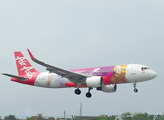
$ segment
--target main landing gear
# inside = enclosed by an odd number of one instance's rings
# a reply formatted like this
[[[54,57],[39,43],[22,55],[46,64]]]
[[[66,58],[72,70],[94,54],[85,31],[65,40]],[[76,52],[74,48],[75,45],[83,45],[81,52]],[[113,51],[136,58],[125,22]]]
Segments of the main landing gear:
[[[81,93],[81,91],[78,87],[77,90],[76,88],[74,92],[76,93],[74,94],[80,95]]]
[[[133,83],[134,88],[134,92],[136,92],[137,94],[138,90],[136,87],[136,82]]]
[[[86,92],[86,97],[90,98],[92,95],[90,92],[91,89],[94,89],[91,87],[89,87],[87,94]]]
[[[87,94],[86,92],[86,97],[90,98],[92,95],[90,92],[91,89],[94,89],[91,87],[89,87]],[[78,88],[77,89],[76,88],[74,92],[76,93],[74,94],[80,95],[81,94],[81,90]]]
[[[79,86],[82,84],[78,83],[77,86],[77,90],[76,88],[74,92],[76,93],[74,94],[80,95],[81,93],[81,89],[80,91]]]

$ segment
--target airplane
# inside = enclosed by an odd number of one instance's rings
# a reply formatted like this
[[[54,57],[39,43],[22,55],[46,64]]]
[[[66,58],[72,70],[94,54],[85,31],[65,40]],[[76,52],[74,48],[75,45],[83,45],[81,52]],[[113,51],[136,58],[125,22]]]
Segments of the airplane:
[[[38,72],[28,61],[20,51],[14,52],[17,68],[18,72],[18,76],[10,74],[4,73],[1,74],[11,77],[11,81],[34,86],[50,88],[68,88],[72,87],[76,88],[74,92],[76,94],[80,96],[81,92],[80,88],[88,88],[88,91],[85,96],[89,98],[93,95],[89,92],[94,88],[95,88],[100,91],[108,93],[116,92],[117,86],[117,84],[128,83],[133,83],[134,88],[134,92],[138,92],[138,90],[136,87],[136,83],[145,81],[150,80],[156,77],[157,73],[154,71],[149,69],[147,66],[139,64],[133,64],[119,65],[103,67],[98,67],[82,69],[67,70],[47,64],[35,58],[32,54],[28,48],[27,50],[31,59],[35,62],[45,67],[46,67],[47,72]]]

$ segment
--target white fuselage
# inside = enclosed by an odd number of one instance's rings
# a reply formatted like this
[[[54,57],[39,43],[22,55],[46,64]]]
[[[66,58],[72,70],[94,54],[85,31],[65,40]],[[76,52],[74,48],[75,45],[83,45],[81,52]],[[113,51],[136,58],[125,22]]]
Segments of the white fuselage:
[[[126,73],[125,77],[126,75],[126,80],[127,78],[129,82],[132,83],[137,82],[141,82],[145,81],[150,80],[156,77],[157,75],[155,71],[151,70],[145,66],[144,65],[134,64],[129,64],[127,67]]]
[[[126,70],[125,75],[126,81],[129,81],[126,83],[134,83],[141,82],[145,81],[150,80],[156,77],[157,73],[152,70],[148,69],[146,66],[137,64],[128,64]],[[54,73],[45,72],[41,72],[43,73],[40,73],[37,77],[35,81],[34,86],[44,87],[51,88],[60,88],[69,87],[65,85],[67,82],[71,82],[66,78],[62,77]],[[102,74],[98,75],[101,76],[101,75]],[[102,73],[103,75],[103,70]]]

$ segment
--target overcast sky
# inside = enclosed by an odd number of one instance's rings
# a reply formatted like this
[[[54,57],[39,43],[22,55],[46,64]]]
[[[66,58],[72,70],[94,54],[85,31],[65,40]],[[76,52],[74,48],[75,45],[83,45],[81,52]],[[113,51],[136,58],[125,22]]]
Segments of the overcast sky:
[[[115,93],[104,93],[95,89],[91,91],[93,97],[89,99],[84,96],[88,90],[87,88],[81,89],[82,93],[80,96],[75,95],[74,92],[75,88],[56,89],[49,89],[30,86],[13,82],[8,77],[0,75],[0,116],[5,116],[11,114],[21,117],[36,115],[41,112],[44,116],[63,116],[65,109],[67,116],[79,115],[80,103],[82,101],[82,115],[99,115],[103,114],[110,115],[119,115],[125,112],[146,112],[150,114],[164,114],[163,108],[164,108],[163,96],[164,88],[164,80],[163,76],[164,70],[164,16],[164,0],[126,0],[122,1],[116,0],[37,0],[28,0],[4,1],[0,1],[0,52],[0,71],[17,75],[17,71],[14,56],[14,51],[21,51],[33,66],[39,71],[46,71],[45,68],[31,61],[26,49],[29,48],[34,55],[34,56],[43,61],[52,65],[67,69],[71,69],[95,67],[128,64],[132,63],[143,64],[156,71],[158,75],[155,79],[137,84],[138,93],[134,93],[133,89],[133,84],[119,84]]]

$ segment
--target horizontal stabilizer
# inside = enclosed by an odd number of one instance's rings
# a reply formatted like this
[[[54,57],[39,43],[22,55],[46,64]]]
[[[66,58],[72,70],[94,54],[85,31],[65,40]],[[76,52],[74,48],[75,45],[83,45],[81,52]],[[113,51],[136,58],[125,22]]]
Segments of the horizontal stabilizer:
[[[12,77],[18,79],[22,81],[26,81],[28,79],[26,77],[22,77],[14,75],[3,73],[1,74],[9,77]]]

